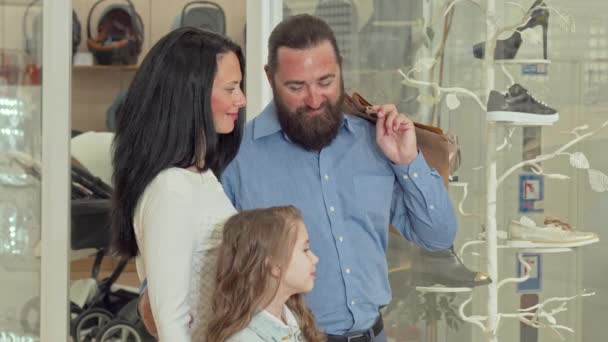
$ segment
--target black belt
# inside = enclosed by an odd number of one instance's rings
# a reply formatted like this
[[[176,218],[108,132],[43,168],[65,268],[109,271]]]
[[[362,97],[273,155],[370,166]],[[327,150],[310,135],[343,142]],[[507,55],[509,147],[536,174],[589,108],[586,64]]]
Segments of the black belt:
[[[374,336],[378,336],[382,332],[383,328],[383,322],[381,314],[374,324],[372,328],[365,331],[352,333],[344,335],[335,335],[327,334],[327,342],[368,342],[372,341],[372,337],[371,333],[372,331]]]

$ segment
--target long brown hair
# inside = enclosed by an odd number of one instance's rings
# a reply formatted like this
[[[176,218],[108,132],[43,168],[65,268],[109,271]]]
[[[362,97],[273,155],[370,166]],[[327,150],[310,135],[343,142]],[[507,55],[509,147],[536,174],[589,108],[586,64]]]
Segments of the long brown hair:
[[[213,297],[212,309],[203,311],[211,314],[206,340],[210,342],[222,341],[246,328],[256,314],[271,302],[278,290],[279,280],[271,276],[271,268],[277,265],[281,272],[279,279],[283,277],[286,268],[290,261],[297,236],[297,222],[302,220],[299,210],[291,206],[243,211],[231,217],[224,226],[222,246],[220,246],[216,274],[216,285]],[[309,342],[325,341],[325,337],[316,327],[313,315],[305,304],[303,293],[290,296],[286,304],[296,317],[305,340]]]

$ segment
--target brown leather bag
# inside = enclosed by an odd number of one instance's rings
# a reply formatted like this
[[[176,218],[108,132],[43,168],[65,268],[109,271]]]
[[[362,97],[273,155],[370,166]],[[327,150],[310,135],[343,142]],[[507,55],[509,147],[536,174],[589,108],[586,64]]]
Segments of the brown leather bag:
[[[449,155],[450,151],[449,142],[443,131],[437,127],[425,125],[418,123],[414,123],[416,130],[416,137],[418,148],[423,154],[426,161],[429,166],[435,168],[441,176],[447,188],[449,178]],[[360,117],[375,124],[377,117],[375,113],[371,112],[366,108],[372,105],[359,94],[355,92],[350,96],[346,95],[344,104],[345,108],[344,112]]]

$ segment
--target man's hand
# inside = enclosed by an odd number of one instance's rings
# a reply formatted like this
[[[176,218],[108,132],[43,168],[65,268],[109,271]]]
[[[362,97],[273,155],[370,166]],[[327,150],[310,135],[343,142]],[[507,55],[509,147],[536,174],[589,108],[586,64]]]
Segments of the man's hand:
[[[377,143],[387,158],[397,165],[409,164],[416,158],[418,153],[414,123],[403,114],[399,113],[394,105],[388,104],[384,105],[372,106],[371,109],[377,113],[378,117],[376,124],[376,139]]]
[[[141,296],[139,301],[138,306],[139,313],[146,329],[153,337],[158,338],[157,330],[153,316],[149,298],[148,293],[148,289],[146,288]]]

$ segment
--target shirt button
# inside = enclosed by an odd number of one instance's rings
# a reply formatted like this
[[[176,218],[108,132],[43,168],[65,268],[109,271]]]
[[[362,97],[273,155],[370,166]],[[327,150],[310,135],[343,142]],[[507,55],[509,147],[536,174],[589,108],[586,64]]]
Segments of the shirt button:
[[[332,206],[328,209],[332,212],[336,211],[334,210],[336,209]]]
[[[343,242],[343,237],[341,236],[338,238],[340,242]]]
[[[326,173],[324,176],[325,181],[326,180],[330,179],[329,178],[329,177]]]
[[[429,206],[431,210],[434,210],[435,206],[434,208],[434,205],[431,205]]]
[[[351,305],[355,305],[356,303],[353,299],[351,302]]]
[[[409,179],[408,175],[404,174],[403,177],[403,179],[408,180]]]
[[[413,174],[414,179],[415,178],[419,177],[418,176],[418,175],[415,171]]]
[[[352,273],[351,272],[350,268],[346,268],[345,272],[348,274]]]

